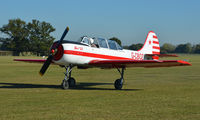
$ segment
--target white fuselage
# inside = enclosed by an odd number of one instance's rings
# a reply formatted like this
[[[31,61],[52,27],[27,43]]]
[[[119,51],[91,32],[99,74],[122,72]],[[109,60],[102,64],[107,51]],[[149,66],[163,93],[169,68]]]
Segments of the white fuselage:
[[[160,50],[159,43],[158,39],[156,35],[153,31],[150,31],[147,36],[147,37],[143,46],[140,50],[136,51],[128,50],[124,49],[122,50],[117,47],[118,48],[113,48],[113,44],[115,47],[115,45],[119,46],[117,43],[110,40],[104,39],[93,39],[98,47],[92,46],[91,41],[90,43],[91,38],[85,37],[84,37],[80,43],[74,43],[70,42],[64,43],[62,44],[64,51],[64,53],[61,59],[57,61],[53,61],[56,63],[62,65],[74,64],[79,65],[88,65],[91,61],[96,60],[150,60],[154,59],[154,58],[147,56],[150,54],[160,54]]]
[[[68,43],[64,43],[66,44],[61,44],[63,45],[64,53],[61,59],[57,61],[53,61],[57,64],[64,65],[72,64],[79,65],[87,65],[90,61],[97,60],[144,60],[144,53],[136,51],[126,50],[114,50],[106,48],[99,48],[88,46],[76,44]]]

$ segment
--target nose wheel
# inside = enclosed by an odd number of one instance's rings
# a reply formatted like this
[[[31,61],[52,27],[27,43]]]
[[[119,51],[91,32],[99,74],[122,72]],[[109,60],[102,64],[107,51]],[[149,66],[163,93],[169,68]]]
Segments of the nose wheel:
[[[123,79],[125,67],[124,66],[120,72],[120,69],[118,67],[117,69],[119,72],[121,76],[121,78],[116,80],[114,84],[115,89],[120,90],[121,90],[123,86],[124,78]]]
[[[64,79],[61,84],[61,87],[64,89],[69,89],[69,82],[68,81]]]
[[[61,86],[63,89],[67,89],[72,88],[76,86],[76,82],[74,78],[72,77],[67,80],[64,79],[61,84]]]
[[[72,88],[76,86],[76,81],[72,76],[71,78],[71,74],[73,66],[72,65],[68,65],[70,66],[65,67],[66,71],[67,72],[63,74],[65,74],[65,77],[61,84],[61,86],[63,89],[67,89]]]

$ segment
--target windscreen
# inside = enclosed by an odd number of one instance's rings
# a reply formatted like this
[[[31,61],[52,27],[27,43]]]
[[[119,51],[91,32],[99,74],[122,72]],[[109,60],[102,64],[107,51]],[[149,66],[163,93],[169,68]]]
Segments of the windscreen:
[[[102,38],[98,38],[99,46],[102,48],[108,48],[106,40]]]
[[[117,50],[117,47],[115,41],[111,40],[108,40],[109,48],[115,50]]]

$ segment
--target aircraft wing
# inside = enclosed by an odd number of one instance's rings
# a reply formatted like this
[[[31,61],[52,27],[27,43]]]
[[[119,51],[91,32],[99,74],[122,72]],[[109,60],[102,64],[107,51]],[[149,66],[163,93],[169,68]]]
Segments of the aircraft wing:
[[[185,61],[179,60],[94,60],[89,62],[89,65],[105,68],[123,67],[144,67],[148,68],[159,67],[164,67],[181,66],[190,66],[191,64]]]
[[[33,63],[43,63],[47,60],[45,59],[14,59],[14,61],[19,61]]]
[[[144,67],[148,68],[159,67],[165,67],[182,66],[191,66],[191,64],[185,61],[179,60],[93,60],[88,63],[88,64],[96,67],[108,68],[121,67]],[[47,60],[45,59],[14,59],[14,61],[19,61],[33,63],[43,63]]]

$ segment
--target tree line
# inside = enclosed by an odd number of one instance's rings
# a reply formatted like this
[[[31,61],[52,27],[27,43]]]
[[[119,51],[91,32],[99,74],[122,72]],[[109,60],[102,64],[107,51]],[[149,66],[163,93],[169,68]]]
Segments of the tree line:
[[[38,56],[41,55],[48,55],[50,46],[52,45],[55,38],[50,34],[55,31],[55,28],[49,23],[43,21],[35,20],[34,19],[30,22],[26,23],[26,22],[20,19],[12,19],[10,20],[9,20],[8,24],[2,26],[0,29],[1,34],[0,39],[0,50],[14,51],[14,55],[18,56],[20,53],[29,52],[30,52]],[[173,53],[196,53],[200,54],[200,44],[195,45],[191,45],[190,43],[175,45],[177,46],[168,43],[164,43],[160,48],[162,54]],[[129,46],[123,46],[123,48],[133,50],[138,50],[142,48],[143,44],[139,43],[137,44],[133,44]],[[120,46],[121,44],[121,39],[120,41],[117,37],[113,37],[109,39],[116,41]]]
[[[31,52],[37,55],[47,55],[49,51],[49,49],[53,42],[55,38],[49,34],[56,30],[55,29],[51,24],[43,21],[41,22],[37,20],[32,20],[32,21],[27,23],[24,21],[20,19],[13,19],[9,20],[8,24],[4,25],[0,29],[1,35],[0,40],[1,44],[0,49],[2,50],[6,50],[13,51],[13,54],[17,56],[19,56],[20,53],[27,52]]]
[[[189,54],[192,53],[196,54],[200,54],[200,44],[194,45],[193,45],[189,43],[176,45],[177,46],[167,43],[163,44],[160,48],[161,54],[174,53],[185,53]],[[133,44],[129,46],[123,46],[124,49],[137,50],[141,49],[143,45],[144,44],[139,43],[137,44]]]

